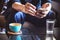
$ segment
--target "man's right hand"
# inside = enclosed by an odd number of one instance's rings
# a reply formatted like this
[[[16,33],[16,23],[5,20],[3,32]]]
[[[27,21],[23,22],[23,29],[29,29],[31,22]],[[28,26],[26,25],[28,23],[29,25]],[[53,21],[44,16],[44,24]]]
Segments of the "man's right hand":
[[[36,12],[36,7],[30,3],[26,3],[25,5],[18,2],[16,2],[12,4],[12,8],[13,8],[18,11],[22,11],[23,12],[31,15],[34,16]]]
[[[35,15],[36,11],[36,7],[30,3],[26,3],[25,6],[25,13],[29,14],[33,16]]]

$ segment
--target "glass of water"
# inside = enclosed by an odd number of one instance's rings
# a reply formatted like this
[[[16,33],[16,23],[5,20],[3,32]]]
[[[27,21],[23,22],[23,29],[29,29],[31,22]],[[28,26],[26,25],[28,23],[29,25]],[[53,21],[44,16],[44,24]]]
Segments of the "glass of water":
[[[54,19],[47,19],[46,22],[46,40],[53,40],[53,32],[55,21]]]

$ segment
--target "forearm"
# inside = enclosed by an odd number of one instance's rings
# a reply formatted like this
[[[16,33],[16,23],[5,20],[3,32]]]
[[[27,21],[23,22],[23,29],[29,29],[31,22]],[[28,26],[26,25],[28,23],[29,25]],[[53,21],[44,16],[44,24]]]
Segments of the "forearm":
[[[16,2],[12,4],[12,8],[16,9],[14,10],[25,12],[25,5],[24,5],[20,3]]]

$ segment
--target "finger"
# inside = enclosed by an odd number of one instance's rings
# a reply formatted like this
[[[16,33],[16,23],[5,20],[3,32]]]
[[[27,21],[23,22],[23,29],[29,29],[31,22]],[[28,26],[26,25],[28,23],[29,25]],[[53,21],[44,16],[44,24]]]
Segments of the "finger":
[[[28,3],[27,2],[28,6],[30,6],[34,9],[36,9],[36,7],[30,3]]]
[[[41,12],[41,14],[46,15],[47,15],[49,11],[45,11]]]
[[[28,9],[34,12],[35,14],[36,12],[36,10],[31,7],[25,7]]]
[[[30,7],[31,8],[27,8],[26,6],[27,11],[29,11],[33,12],[34,15],[36,12],[36,10]]]
[[[45,16],[43,14],[38,14],[37,16],[41,17]]]
[[[44,8],[40,8],[39,11],[43,12],[48,11],[48,10]]]
[[[31,10],[35,12],[37,11],[31,7],[29,7],[30,9]]]
[[[40,14],[36,16],[41,16],[39,17],[43,16],[43,14]]]
[[[46,16],[47,15],[44,15],[40,14],[41,19],[42,18]]]
[[[35,15],[33,11],[26,9],[27,13],[34,16]]]
[[[38,18],[43,18],[45,16],[39,15],[35,16]]]
[[[47,15],[44,15],[40,13],[41,14],[37,13],[35,16],[35,17],[40,18],[42,18],[46,16]]]
[[[37,14],[38,16],[40,14],[45,15],[45,13],[43,13],[40,11],[38,11]]]
[[[47,11],[45,10],[41,11],[41,10],[36,11],[40,14],[45,15]]]
[[[37,8],[33,5],[31,4],[30,4],[31,7],[35,9]]]
[[[46,14],[41,12],[41,13],[39,14],[44,15]]]

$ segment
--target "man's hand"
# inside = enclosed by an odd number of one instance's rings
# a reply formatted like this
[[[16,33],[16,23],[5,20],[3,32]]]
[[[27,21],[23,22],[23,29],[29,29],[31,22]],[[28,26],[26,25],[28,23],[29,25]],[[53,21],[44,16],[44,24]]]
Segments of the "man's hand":
[[[25,5],[18,2],[16,2],[12,4],[12,8],[13,8],[18,11],[22,11],[23,12],[31,15],[34,16],[36,12],[36,7],[30,3],[26,3]]]
[[[42,8],[41,7],[38,11],[37,9],[37,13],[36,11],[35,16],[38,18],[42,18],[46,16],[48,14],[42,12],[48,11],[46,9]]]
[[[51,9],[51,3],[46,3],[42,5],[42,8],[38,9],[38,11],[36,13],[36,17],[41,18],[47,17],[46,16],[49,12]]]
[[[42,8],[44,8],[48,11],[46,11],[42,13],[48,14],[51,9],[52,6],[51,3],[46,3],[42,5]]]
[[[36,7],[30,3],[26,3],[25,6],[25,13],[29,14],[33,16],[35,16],[36,11]]]

